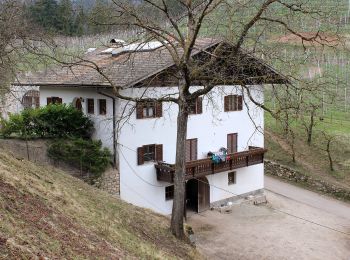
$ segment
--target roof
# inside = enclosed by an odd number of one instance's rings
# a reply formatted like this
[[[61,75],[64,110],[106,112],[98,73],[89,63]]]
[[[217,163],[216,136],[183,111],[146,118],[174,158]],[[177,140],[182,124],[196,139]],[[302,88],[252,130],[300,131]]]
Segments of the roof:
[[[105,54],[100,54],[107,49],[103,49],[89,50],[84,59],[95,63],[103,72],[107,76],[108,80],[93,68],[91,68],[92,63],[86,62],[80,62],[79,65],[56,67],[31,75],[25,76],[12,84],[17,85],[56,86],[89,87],[99,87],[106,88],[111,87],[110,81],[116,86],[125,88],[133,86],[145,80],[150,77],[162,72],[175,65],[171,55],[167,49],[163,46],[158,48],[152,49],[145,51],[135,51],[121,52],[116,55],[112,55],[112,49],[108,50]],[[220,44],[222,40],[207,38],[196,40],[195,48],[192,55],[195,56],[208,50]],[[257,59],[250,57],[256,61],[266,74],[274,82],[262,82],[265,83],[283,83],[287,80],[270,67]]]

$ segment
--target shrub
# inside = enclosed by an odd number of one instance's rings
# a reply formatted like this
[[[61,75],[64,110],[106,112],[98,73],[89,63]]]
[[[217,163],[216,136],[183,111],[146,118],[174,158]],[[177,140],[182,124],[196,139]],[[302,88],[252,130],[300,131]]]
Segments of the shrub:
[[[88,173],[90,182],[93,183],[105,171],[111,162],[112,156],[110,152],[107,148],[102,148],[102,144],[101,141],[87,140],[80,138],[73,138],[69,139],[58,139],[53,141],[50,145],[48,149],[48,156],[55,160],[61,160],[77,168],[79,168],[83,171]]]
[[[93,124],[91,120],[80,111],[70,105],[60,104],[51,104],[47,106],[35,109],[26,109],[18,114],[12,114],[9,116],[9,120],[2,122],[1,132],[6,138],[12,134],[16,134],[22,137],[40,137],[50,138],[75,137],[90,138],[93,128]]]

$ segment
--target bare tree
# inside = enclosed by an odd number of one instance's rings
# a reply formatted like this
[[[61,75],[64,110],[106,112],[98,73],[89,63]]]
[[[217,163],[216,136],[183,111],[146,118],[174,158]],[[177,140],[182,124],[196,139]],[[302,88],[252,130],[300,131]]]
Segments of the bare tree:
[[[323,13],[319,11],[308,1],[299,0],[287,1],[278,0],[244,1],[208,0],[204,1],[186,0],[176,0],[183,12],[172,12],[170,1],[162,0],[144,0],[141,5],[135,5],[126,1],[113,0],[113,14],[104,25],[127,28],[136,32],[132,40],[136,42],[141,39],[145,42],[153,40],[159,41],[167,49],[175,65],[171,75],[177,81],[177,93],[157,97],[133,96],[125,94],[122,89],[97,62],[77,57],[73,63],[54,58],[58,62],[68,67],[79,66],[87,66],[97,71],[113,88],[115,97],[132,102],[175,102],[178,107],[176,153],[174,182],[175,190],[171,222],[172,233],[179,238],[184,238],[183,220],[184,212],[186,160],[185,162],[187,126],[188,118],[191,105],[198,97],[208,94],[216,86],[220,84],[229,84],[240,85],[246,90],[247,96],[254,104],[269,112],[277,118],[288,109],[296,109],[294,103],[286,102],[276,111],[265,104],[255,100],[249,91],[249,83],[254,72],[254,65],[251,65],[252,74],[248,75],[241,73],[239,77],[217,68],[218,61],[231,68],[243,63],[241,61],[253,54],[261,55],[261,38],[267,31],[277,28],[281,31],[290,33],[303,42],[311,42],[324,43],[319,27],[313,35],[306,35],[299,33],[298,26],[291,22],[290,19],[299,19],[304,16],[311,16],[318,20]],[[193,55],[197,50],[196,42],[207,27],[212,32],[211,36],[222,36],[226,34],[226,42],[230,42],[229,46],[219,43],[206,57],[205,62],[193,59]],[[264,75],[257,75],[253,82],[269,82]],[[217,14],[226,15],[228,19],[217,19]],[[189,88],[195,84],[202,86],[195,90]],[[243,46],[250,50],[246,53],[242,50]],[[286,100],[291,97],[286,95],[280,98]],[[281,10],[289,15],[284,16],[280,14]],[[288,84],[290,88],[297,90],[297,87]]]
[[[41,46],[54,46],[54,42],[41,30],[32,26],[26,18],[23,7],[23,1],[18,0],[5,0],[0,2],[0,96],[2,97],[7,94],[8,94],[16,98],[10,87],[10,83],[14,81],[14,78],[20,74],[20,73],[29,69],[33,69],[35,63],[32,56],[28,55],[28,53],[38,49]],[[36,59],[38,63],[40,58],[38,55]],[[45,62],[40,59],[41,64]]]
[[[333,173],[334,169],[334,159],[333,159],[331,146],[335,139],[335,136],[330,134],[325,131],[321,131],[321,135],[322,135],[326,143],[325,144],[325,148],[321,148],[321,150],[325,151],[327,153],[329,164],[330,169]]]

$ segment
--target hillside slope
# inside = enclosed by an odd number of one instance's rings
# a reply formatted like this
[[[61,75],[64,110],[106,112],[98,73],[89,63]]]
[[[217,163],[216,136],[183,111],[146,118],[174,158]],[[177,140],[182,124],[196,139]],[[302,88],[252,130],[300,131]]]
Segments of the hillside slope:
[[[333,161],[334,171],[330,171],[329,161],[326,152],[323,150],[325,145],[319,136],[315,135],[314,141],[311,146],[308,146],[305,139],[300,132],[296,132],[295,148],[296,156],[296,163],[292,162],[291,149],[285,138],[281,132],[268,128],[265,132],[265,146],[268,150],[266,159],[273,161],[298,171],[305,176],[327,183],[337,189],[342,189],[348,192],[350,191],[350,163],[349,159],[350,151],[350,135],[344,133],[342,138],[335,139],[331,146],[331,150]],[[307,182],[296,182],[295,184],[300,185],[315,191],[320,191],[318,186],[309,185]],[[338,194],[329,194],[341,199],[346,199],[341,192]]]
[[[47,167],[40,167],[30,162],[18,160],[0,151],[0,259],[105,259],[134,258],[161,259],[172,258],[191,259],[199,257],[194,249],[188,245],[175,239],[169,232],[169,220],[165,217],[144,209],[132,206],[86,184],[56,169]]]

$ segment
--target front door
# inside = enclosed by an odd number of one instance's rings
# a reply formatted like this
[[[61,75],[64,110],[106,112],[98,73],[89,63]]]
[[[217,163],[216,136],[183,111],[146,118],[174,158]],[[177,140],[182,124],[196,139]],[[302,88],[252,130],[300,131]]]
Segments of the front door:
[[[199,213],[209,209],[210,207],[210,187],[207,178],[203,177],[203,178],[189,180],[186,184],[186,209],[191,210]]]

